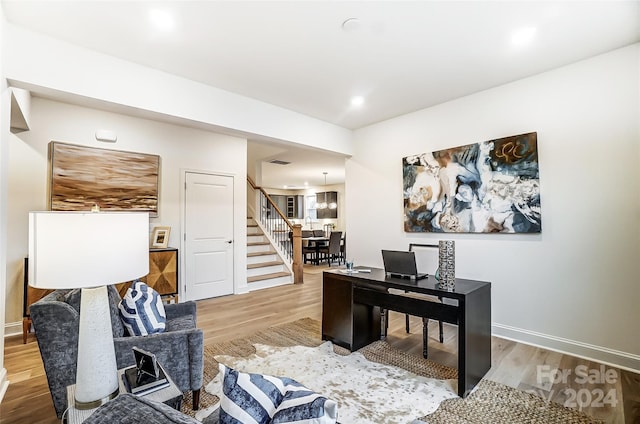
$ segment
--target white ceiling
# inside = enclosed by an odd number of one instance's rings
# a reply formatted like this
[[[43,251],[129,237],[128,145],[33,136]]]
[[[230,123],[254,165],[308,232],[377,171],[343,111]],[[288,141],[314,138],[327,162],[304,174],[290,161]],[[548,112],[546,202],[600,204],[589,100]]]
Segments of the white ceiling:
[[[529,76],[640,41],[640,1],[231,1],[2,1],[5,15],[10,22],[75,44],[247,96],[351,129],[355,129]],[[165,33],[149,25],[149,10],[166,11],[174,18],[174,28]],[[302,184],[293,164],[279,169],[290,176],[262,182],[265,185]],[[524,28],[536,28],[531,43],[517,46],[512,43],[513,33]],[[365,104],[358,108],[350,105],[350,98],[356,95],[364,96]],[[349,18],[358,18],[358,24],[343,29],[342,23]],[[330,162],[313,170],[319,177],[312,185],[323,179],[321,168],[331,166]],[[275,145],[269,156],[281,149]],[[314,152],[319,161],[323,154]]]

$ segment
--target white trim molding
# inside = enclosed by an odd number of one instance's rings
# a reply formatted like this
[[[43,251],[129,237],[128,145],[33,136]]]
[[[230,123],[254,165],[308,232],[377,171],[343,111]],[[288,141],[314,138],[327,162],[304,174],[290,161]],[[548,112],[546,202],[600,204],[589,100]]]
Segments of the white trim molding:
[[[16,322],[6,323],[4,327],[4,337],[16,336],[22,334],[22,322],[20,321]]]
[[[7,372],[5,368],[1,368],[3,369],[0,369],[0,403],[1,403],[9,385],[9,381],[7,378]]]
[[[492,335],[506,339],[515,341],[589,360],[598,362],[637,373],[640,373],[640,355],[637,355],[601,346],[594,345],[537,332],[495,323],[492,326]]]

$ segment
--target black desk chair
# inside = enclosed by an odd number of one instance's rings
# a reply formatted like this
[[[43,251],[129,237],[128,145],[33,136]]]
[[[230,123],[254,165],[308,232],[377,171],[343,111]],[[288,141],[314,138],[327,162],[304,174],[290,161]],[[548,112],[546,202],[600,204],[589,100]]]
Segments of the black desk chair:
[[[429,318],[422,318],[423,324],[423,357],[428,358],[428,330]],[[411,243],[409,246],[409,251],[415,251],[414,247],[432,249],[439,249],[439,245],[429,244],[423,244]],[[384,326],[383,337],[386,337],[388,322],[388,311],[382,310]],[[443,328],[443,321],[438,321],[439,325],[439,342],[444,343]],[[405,325],[406,333],[410,333],[410,315],[405,313]],[[443,298],[438,296],[438,301],[443,302]],[[430,274],[430,278],[434,278]]]
[[[426,359],[427,355],[428,328],[429,319],[427,318],[423,318],[423,355]],[[434,244],[427,244],[409,243],[409,251],[415,251],[414,247],[421,248],[435,249],[439,249],[439,246]],[[439,326],[439,342],[443,343],[444,339],[443,334],[443,323],[440,319],[438,322]],[[410,325],[409,314],[405,314],[405,320],[406,332],[409,333],[410,331]],[[439,296],[438,300],[443,303],[443,298]]]

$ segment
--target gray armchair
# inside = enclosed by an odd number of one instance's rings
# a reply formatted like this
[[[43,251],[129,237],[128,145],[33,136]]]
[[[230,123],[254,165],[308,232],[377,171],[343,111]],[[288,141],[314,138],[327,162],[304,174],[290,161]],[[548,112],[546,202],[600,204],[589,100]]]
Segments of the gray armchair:
[[[203,382],[203,331],[196,327],[196,305],[193,301],[176,304],[165,305],[167,322],[165,332],[144,336],[128,337],[119,317],[118,308],[120,297],[115,287],[109,285],[108,290],[115,350],[118,369],[135,365],[132,347],[136,346],[154,353],[160,363],[182,391],[193,390],[193,408],[198,409],[200,392]],[[56,413],[59,418],[67,407],[66,386],[75,383],[76,373],[80,296],[80,290],[57,290],[31,305],[30,311],[39,347]]]

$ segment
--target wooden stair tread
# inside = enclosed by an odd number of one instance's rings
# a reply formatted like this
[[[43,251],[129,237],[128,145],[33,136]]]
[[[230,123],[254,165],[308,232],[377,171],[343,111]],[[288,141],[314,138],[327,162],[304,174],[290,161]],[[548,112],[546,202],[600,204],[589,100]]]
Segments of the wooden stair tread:
[[[274,255],[277,253],[274,251],[261,251],[259,252],[249,252],[247,253],[247,257],[262,256],[270,255]]]
[[[249,277],[248,276],[247,281],[248,283],[260,281],[268,279],[283,277],[292,275],[288,272],[276,272],[278,273],[273,273],[255,276]]]
[[[279,260],[274,260],[276,261],[263,262],[261,263],[247,264],[247,269],[252,269],[256,268],[272,266],[279,265],[283,265],[284,263],[283,261]]]
[[[272,244],[268,241],[262,241],[260,242],[249,242],[248,241],[247,246],[255,246],[266,245],[270,245]]]

